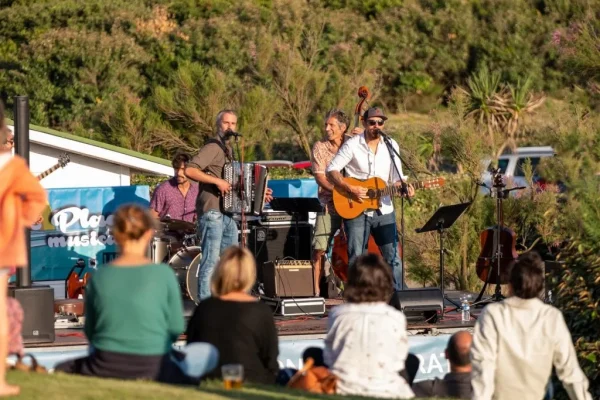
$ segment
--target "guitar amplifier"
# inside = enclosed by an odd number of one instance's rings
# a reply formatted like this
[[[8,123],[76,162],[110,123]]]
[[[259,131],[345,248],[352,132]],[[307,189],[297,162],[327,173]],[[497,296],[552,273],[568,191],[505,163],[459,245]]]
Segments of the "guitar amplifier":
[[[263,264],[263,280],[265,295],[270,298],[303,297],[310,297],[314,296],[313,267],[310,260],[280,260],[273,262],[268,262]]]

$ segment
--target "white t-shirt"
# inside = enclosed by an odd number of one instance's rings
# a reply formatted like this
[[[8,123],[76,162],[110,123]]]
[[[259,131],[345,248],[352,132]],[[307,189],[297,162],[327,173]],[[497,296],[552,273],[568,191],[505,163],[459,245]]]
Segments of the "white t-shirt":
[[[412,398],[414,395],[409,385],[399,372],[405,368],[405,362],[408,352],[408,344],[405,315],[382,301],[374,303],[349,303],[334,307],[329,316],[329,329],[325,341],[324,362],[338,378],[336,390],[338,394],[366,396],[386,398]]]

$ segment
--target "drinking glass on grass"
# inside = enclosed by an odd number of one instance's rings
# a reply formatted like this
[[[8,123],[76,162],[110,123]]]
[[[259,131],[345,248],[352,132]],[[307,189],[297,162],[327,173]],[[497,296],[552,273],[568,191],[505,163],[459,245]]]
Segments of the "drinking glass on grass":
[[[239,364],[228,364],[222,366],[222,376],[224,384],[224,388],[227,390],[236,389],[241,389],[244,376],[244,369],[243,365]]]

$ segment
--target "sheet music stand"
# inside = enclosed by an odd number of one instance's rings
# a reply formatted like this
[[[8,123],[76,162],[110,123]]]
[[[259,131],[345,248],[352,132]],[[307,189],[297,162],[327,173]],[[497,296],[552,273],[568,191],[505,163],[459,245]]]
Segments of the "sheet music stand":
[[[299,254],[299,219],[301,215],[305,216],[305,219],[308,220],[308,212],[319,212],[323,211],[323,207],[318,198],[302,198],[298,197],[294,198],[288,198],[280,197],[278,198],[274,198],[270,203],[270,207],[275,211],[284,211],[290,213],[294,218],[295,225],[294,246],[294,258],[298,260]]]
[[[455,222],[472,203],[470,202],[440,207],[434,214],[425,224],[422,228],[416,229],[416,233],[421,233],[433,231],[438,231],[440,240],[439,259],[440,287],[443,299],[460,308],[460,305],[450,299],[445,295],[444,284],[444,267],[445,259],[444,255],[445,251],[444,246],[444,231],[452,226]],[[442,320],[444,317],[444,308],[442,308]]]

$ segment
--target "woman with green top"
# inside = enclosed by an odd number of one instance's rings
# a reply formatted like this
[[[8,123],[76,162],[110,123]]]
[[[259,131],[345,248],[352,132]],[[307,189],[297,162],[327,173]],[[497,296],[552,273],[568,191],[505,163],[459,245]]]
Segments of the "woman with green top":
[[[212,345],[204,343],[194,347],[186,359],[196,363],[192,368],[195,372],[185,371],[187,364],[178,364],[172,355],[172,345],[184,329],[182,298],[177,279],[172,269],[164,264],[154,264],[146,256],[149,243],[154,234],[154,220],[147,211],[136,205],[127,205],[118,209],[114,216],[112,233],[121,253],[111,264],[100,266],[86,287],[85,300],[85,333],[90,343],[91,351],[89,356],[59,364],[56,371],[94,376],[127,379],[146,379],[177,383],[186,383],[186,373],[196,378],[217,366],[218,353]]]

